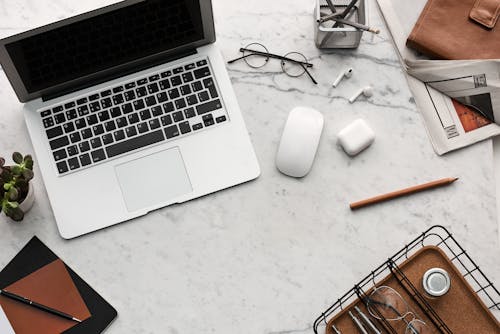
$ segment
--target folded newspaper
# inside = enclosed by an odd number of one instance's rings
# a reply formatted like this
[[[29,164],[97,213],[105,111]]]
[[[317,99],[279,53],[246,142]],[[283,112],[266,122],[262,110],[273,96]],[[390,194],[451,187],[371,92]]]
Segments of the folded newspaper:
[[[405,70],[409,86],[414,96],[417,106],[423,117],[425,125],[435,151],[440,155],[450,151],[458,149],[500,134],[500,76],[500,59],[496,60],[431,60],[406,47],[406,40],[410,33],[427,1],[423,0],[402,1],[398,0],[377,0],[380,10],[393,38],[396,49],[402,65]]]

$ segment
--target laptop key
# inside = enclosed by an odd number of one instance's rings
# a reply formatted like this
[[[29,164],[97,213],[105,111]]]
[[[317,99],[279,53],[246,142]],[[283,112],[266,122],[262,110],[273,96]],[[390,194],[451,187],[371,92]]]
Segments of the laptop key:
[[[81,153],[82,153],[86,152],[90,150],[90,146],[88,141],[85,141],[80,143],[79,142],[78,146]]]
[[[186,103],[184,98],[180,98],[175,101],[175,105],[177,109],[181,109],[186,107]]]
[[[164,78],[168,77],[172,75],[172,72],[170,71],[166,71],[161,73],[161,77]]]
[[[151,108],[152,115],[156,117],[159,116],[161,116],[163,113],[162,107],[160,106],[155,106]]]
[[[98,123],[98,119],[96,115],[94,114],[88,116],[87,115],[86,120],[89,126],[91,126]]]
[[[117,86],[119,87],[114,87],[113,90],[112,90],[114,94],[116,94],[121,92],[125,89],[124,88],[123,86]]]
[[[137,97],[142,97],[147,95],[147,91],[146,87],[140,87],[136,89],[136,93]]]
[[[188,83],[194,80],[194,78],[191,72],[187,72],[182,75],[182,78],[184,83]]]
[[[133,108],[131,103],[127,103],[127,104],[122,105],[122,112],[125,114],[129,113],[133,111]]]
[[[179,92],[177,88],[174,88],[168,91],[168,93],[171,100],[172,98],[172,100],[177,98],[181,96],[180,95]]]
[[[101,100],[101,105],[103,109],[105,109],[111,107],[113,104],[111,98],[107,97],[107,98]]]
[[[197,111],[198,115],[201,115],[218,109],[222,108],[222,105],[219,99],[212,101],[196,106]]]
[[[92,137],[92,132],[90,128],[86,128],[86,129],[81,130],[81,134],[83,139],[87,139]]]
[[[203,90],[203,87],[201,81],[197,81],[191,84],[191,85],[194,92],[197,92]]]
[[[170,115],[165,115],[167,116],[163,116],[160,118],[163,126],[166,126],[172,124],[172,119]]]
[[[158,102],[158,103],[162,103],[168,100],[168,96],[166,92],[161,92],[156,95]]]
[[[145,102],[148,107],[152,106],[156,104],[157,104],[157,102],[155,96],[148,96],[145,98]]]
[[[74,156],[78,154],[78,149],[76,145],[72,145],[72,146],[67,147],[67,151],[69,156]]]
[[[141,79],[137,81],[136,80],[137,85],[143,85],[147,83],[149,81],[145,78],[144,78],[142,79]]]
[[[81,118],[82,117],[89,114],[88,106],[87,105],[83,105],[83,106],[77,108],[78,114]]]
[[[160,123],[158,119],[151,119],[153,120],[149,120],[148,123],[151,130],[153,130],[160,127]]]
[[[152,132],[115,144],[106,147],[106,153],[110,158],[127,152],[156,143],[163,141],[166,138],[163,134],[162,130],[157,130]]]
[[[182,95],[186,95],[191,94],[191,90],[189,85],[185,85],[180,87],[180,91]]]
[[[87,153],[84,154],[79,156],[80,162],[82,166],[86,166],[91,164],[91,162],[90,155]]]
[[[205,77],[210,75],[210,71],[208,67],[203,67],[198,69],[197,69],[193,71],[195,78],[198,79]]]
[[[66,120],[64,113],[59,113],[61,114],[56,114],[54,117],[56,124],[60,124],[65,122]]]
[[[77,158],[70,158],[68,161],[69,168],[70,170],[74,170],[80,168],[80,165]]]
[[[185,69],[187,70],[191,70],[195,68],[195,64],[194,63],[190,63],[192,64],[185,65]]]
[[[122,93],[113,96],[113,101],[114,105],[118,105],[123,103],[125,101]]]
[[[71,110],[66,111],[66,116],[68,120],[72,120],[78,117],[78,115],[75,109],[71,109]]]
[[[166,80],[163,80],[159,82],[160,88],[161,90],[165,90],[171,87],[168,79],[164,79]]]
[[[204,102],[210,99],[209,95],[207,91],[203,91],[199,93],[198,94],[198,98],[200,102]]]
[[[194,108],[190,107],[192,108],[188,108],[184,110],[185,117],[187,118],[191,118],[196,116],[196,114],[194,110]]]
[[[181,67],[177,67],[179,68],[175,68],[173,71],[174,74],[178,74],[184,71],[185,70]]]
[[[109,120],[110,116],[108,110],[105,110],[98,113],[98,115],[99,121],[102,122]]]
[[[112,94],[111,90],[106,90],[100,93],[101,97],[111,96],[110,95]]]
[[[136,86],[135,82],[132,82],[125,84],[125,88],[127,89],[131,89],[135,87]]]
[[[76,105],[74,101],[67,103],[64,105],[65,110],[66,109],[70,109],[75,107]]]
[[[127,118],[125,117],[121,117],[117,119],[116,120],[116,124],[118,128],[122,128],[128,125]]]
[[[126,132],[127,137],[131,137],[137,135],[137,131],[135,126],[131,126],[125,129],[125,134]]]
[[[137,113],[132,113],[134,114],[130,114],[127,116],[129,124],[134,124],[139,122],[139,117]]]
[[[143,100],[141,99],[139,100],[137,100],[133,102],[134,108],[136,111],[141,109],[145,108],[145,105]]]
[[[168,102],[168,103],[163,104],[163,108],[165,113],[167,113],[171,112],[175,110],[174,106],[172,102]]]
[[[74,122],[68,122],[70,123],[65,123],[63,126],[65,133],[70,133],[74,131],[75,131],[75,127],[73,123]]]
[[[153,94],[158,92],[159,91],[159,87],[158,87],[157,83],[153,82],[155,83],[152,83],[147,86],[148,92],[149,94]]]
[[[110,132],[115,130],[116,129],[116,125],[114,121],[113,120],[106,122],[104,125],[106,132]]]
[[[221,123],[227,120],[226,116],[221,116],[216,118],[216,123]]]
[[[127,91],[122,95],[124,95],[125,101],[130,101],[135,99],[136,97],[135,92],[132,90],[128,91]]]
[[[113,143],[114,139],[113,141],[113,137],[109,132],[108,134],[104,134],[102,137],[102,141],[104,145],[107,145]]]
[[[80,133],[76,132],[72,133],[69,136],[71,143],[76,143],[82,140],[81,139]]]
[[[204,60],[199,60],[201,61],[196,62],[196,65],[199,67],[203,66],[207,64],[207,62],[204,58]]]
[[[198,103],[198,100],[195,94],[191,95],[187,97],[186,98],[187,104],[189,105],[193,105]]]
[[[194,131],[202,129],[203,127],[202,123],[196,123],[198,124],[194,124],[192,128],[194,129],[192,130],[196,130]]]
[[[77,129],[81,129],[87,126],[85,119],[81,118],[76,120],[74,121],[76,122],[74,122]]]
[[[49,118],[44,118],[43,120],[43,124],[45,128],[48,128],[54,126],[54,121],[52,117],[47,117]]]
[[[179,122],[183,120],[184,120],[184,116],[183,116],[182,112],[178,111],[180,112],[176,112],[172,114],[172,115],[174,122]]]
[[[116,118],[120,116],[121,116],[121,112],[119,107],[115,107],[111,109],[110,110],[110,114],[112,118]]]
[[[90,141],[90,144],[93,149],[94,149],[98,148],[102,146],[102,142],[100,138],[98,137],[94,138],[93,137]]]
[[[60,137],[49,142],[51,149],[54,150],[61,148],[70,144],[69,140],[67,136],[62,136],[64,137]]]
[[[46,117],[50,115],[51,115],[51,110],[47,110],[43,111],[40,113],[41,117]]]
[[[150,110],[146,109],[141,111],[140,110],[139,114],[142,121],[148,120],[148,119],[152,117],[151,114]]]
[[[214,124],[214,120],[212,115],[211,114],[207,114],[202,117],[205,127],[206,127],[210,126]]]
[[[56,164],[58,171],[60,174],[64,173],[68,171],[68,167],[66,161],[61,161]]]
[[[160,75],[158,74],[154,75],[153,75],[148,78],[149,79],[149,83],[150,82],[156,81],[160,79]]]
[[[92,127],[94,134],[95,135],[97,136],[103,134],[104,132],[104,128],[102,124],[98,124]]]
[[[102,161],[106,159],[106,155],[105,154],[104,149],[98,149],[98,150],[91,152],[92,159],[94,163]]]
[[[190,125],[188,121],[183,122],[179,123],[180,132],[183,134],[191,132],[191,128]]]
[[[125,134],[123,130],[117,130],[119,131],[115,131],[113,134],[115,141],[119,141],[125,139]]]
[[[67,158],[66,150],[64,149],[63,149],[53,152],[54,159],[57,161]]]
[[[52,128],[46,131],[46,132],[48,139],[51,139],[59,136],[63,134],[63,130],[61,126],[57,126],[57,127]]]
[[[147,123],[148,122],[145,122],[141,123],[137,125],[137,129],[140,135],[141,134],[147,132],[149,129]]]
[[[63,106],[56,106],[58,107],[54,107],[52,110],[53,113],[57,113],[63,111]]]
[[[171,83],[173,87],[178,86],[182,84],[182,80],[180,76],[175,76],[171,78]]]
[[[167,127],[164,129],[165,133],[167,139],[173,138],[179,136],[179,130],[177,126],[177,125],[174,124],[174,125]]]
[[[93,102],[89,104],[90,111],[92,112],[96,112],[102,109],[101,108],[101,107],[99,102]]]
[[[217,90],[215,86],[214,82],[212,78],[207,78],[203,80],[203,81],[205,88],[207,88],[212,98],[217,98],[218,96]]]
[[[94,94],[89,96],[89,101],[94,101],[99,99],[100,97],[100,95],[98,94]]]
[[[77,100],[77,105],[81,105],[86,103],[88,102],[87,98],[82,98]]]

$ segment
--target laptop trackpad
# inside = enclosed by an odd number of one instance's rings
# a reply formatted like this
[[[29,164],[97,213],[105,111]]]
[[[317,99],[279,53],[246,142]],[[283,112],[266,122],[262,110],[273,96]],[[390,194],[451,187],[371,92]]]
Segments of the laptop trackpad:
[[[163,151],[141,158],[116,166],[115,170],[123,195],[128,211],[135,211],[156,205],[192,191],[191,184],[185,168],[183,160],[178,147]]]

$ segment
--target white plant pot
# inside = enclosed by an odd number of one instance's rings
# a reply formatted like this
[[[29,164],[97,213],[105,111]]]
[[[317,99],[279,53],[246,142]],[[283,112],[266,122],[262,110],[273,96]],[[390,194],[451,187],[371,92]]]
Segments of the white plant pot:
[[[35,198],[34,185],[31,183],[30,182],[28,193],[26,197],[19,205],[20,209],[25,213],[26,213],[32,208]]]

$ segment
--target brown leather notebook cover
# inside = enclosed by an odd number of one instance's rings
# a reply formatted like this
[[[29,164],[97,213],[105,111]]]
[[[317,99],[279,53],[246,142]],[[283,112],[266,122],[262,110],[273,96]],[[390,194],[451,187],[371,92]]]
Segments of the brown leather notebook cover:
[[[500,0],[429,0],[423,10],[407,41],[407,46],[433,58],[454,60],[467,59],[500,59],[500,29],[498,19],[500,12]]]
[[[40,303],[71,315],[81,320],[87,320],[91,315],[85,303],[80,295],[63,262],[59,259],[54,261],[25,277],[6,287],[5,290],[12,292]],[[49,334],[60,333],[78,324],[74,322],[10,299],[0,295],[0,303],[16,334]]]

